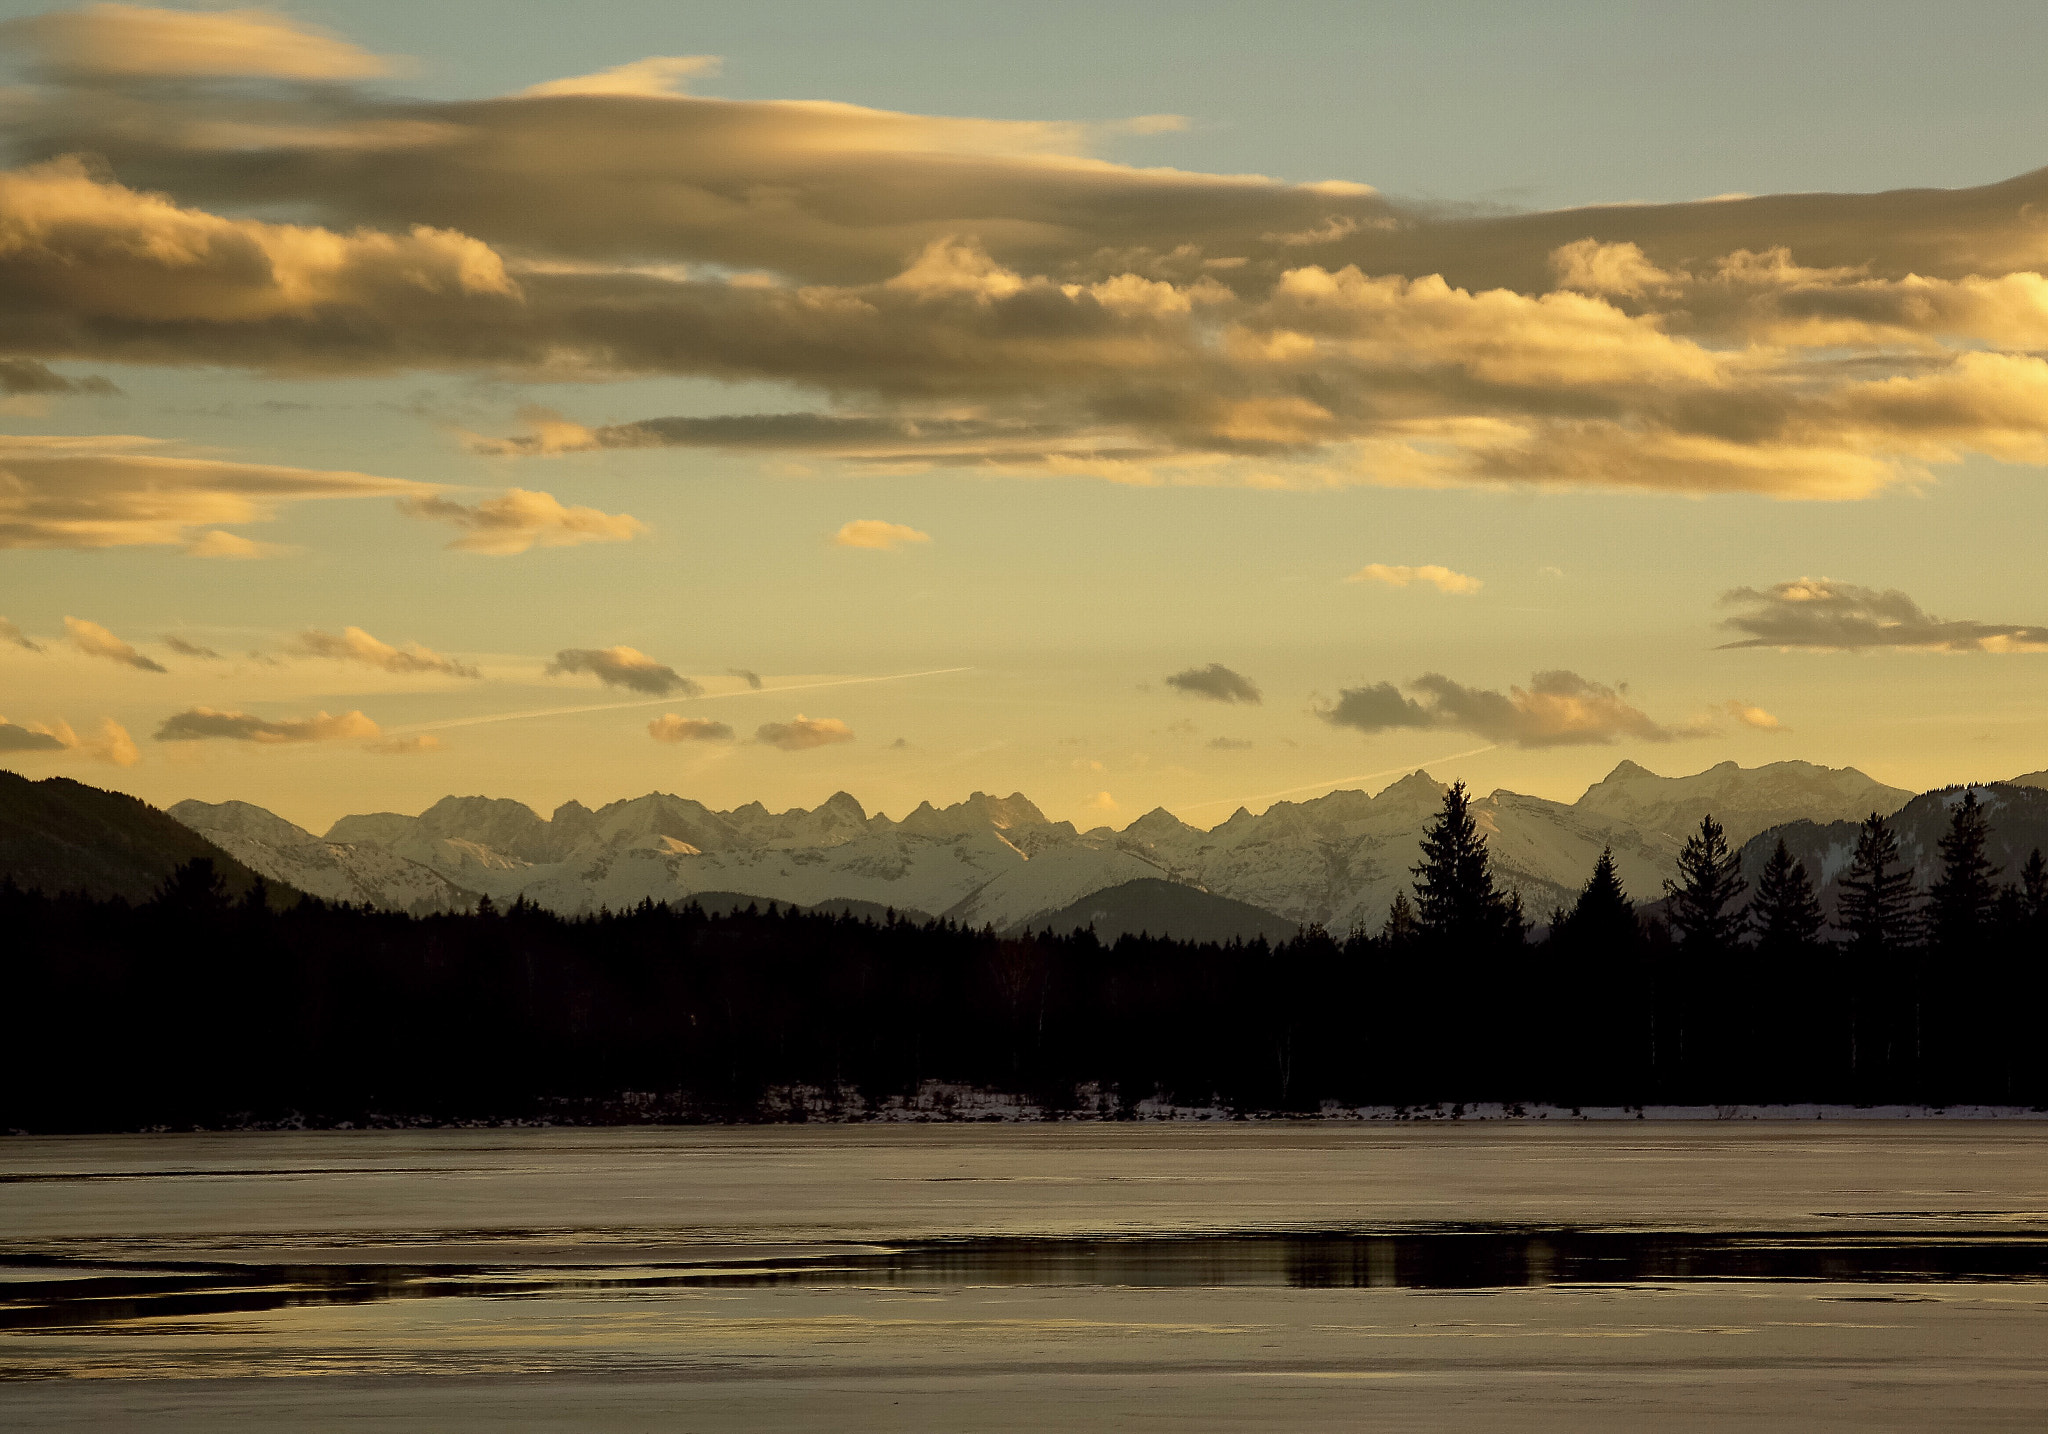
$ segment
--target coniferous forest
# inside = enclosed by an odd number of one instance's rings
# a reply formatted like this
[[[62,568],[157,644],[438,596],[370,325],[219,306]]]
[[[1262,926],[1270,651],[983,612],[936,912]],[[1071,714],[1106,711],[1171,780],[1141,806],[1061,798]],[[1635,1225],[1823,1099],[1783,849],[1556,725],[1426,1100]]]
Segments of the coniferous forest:
[[[936,1080],[1017,1094],[1059,1114],[1083,1092],[1115,1112],[1148,1097],[1246,1112],[1312,1113],[1322,1107],[1492,1101],[1588,1106],[1793,1102],[2048,1105],[2048,871],[2038,850],[2012,883],[2000,883],[1985,856],[1985,816],[1971,795],[1958,803],[1934,873],[1908,870],[1882,817],[1864,822],[1834,924],[1824,919],[1813,877],[1783,849],[1747,877],[1711,816],[1686,845],[1678,876],[1646,913],[1604,855],[1571,908],[1553,911],[1539,940],[1517,899],[1497,890],[1462,787],[1453,787],[1424,842],[1411,899],[1398,899],[1382,930],[1219,945],[1075,933],[1003,936],[954,924],[823,915],[762,906],[714,916],[691,904],[567,918],[527,905],[419,918],[228,888],[207,860],[190,861],[144,903],[43,894],[0,883],[0,1129],[89,1130],[281,1120],[513,1119],[610,1109],[627,1093],[650,1093],[638,1108],[711,1119],[759,1119],[767,1092],[799,1085],[878,1102]]]

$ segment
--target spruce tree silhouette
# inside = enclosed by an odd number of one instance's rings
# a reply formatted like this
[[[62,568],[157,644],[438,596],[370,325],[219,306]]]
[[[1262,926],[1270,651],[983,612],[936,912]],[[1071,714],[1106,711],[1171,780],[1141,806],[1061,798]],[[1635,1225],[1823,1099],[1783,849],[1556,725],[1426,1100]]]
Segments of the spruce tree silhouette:
[[[1900,1012],[1899,988],[1908,982],[1899,953],[1917,942],[1921,925],[1915,907],[1916,876],[1911,866],[1901,866],[1897,837],[1882,815],[1874,811],[1863,821],[1849,868],[1841,884],[1836,924],[1850,936],[1855,968],[1845,986],[1852,994],[1849,1016],[1848,1061],[1852,1089],[1860,1094],[1866,1072],[1881,1073],[1893,1065],[1900,1051],[1916,1046],[1922,1023],[1917,1001],[1907,997]],[[1873,1019],[1878,1010],[1894,1011],[1887,1020]]]
[[[1417,925],[1424,936],[1458,945],[1490,945],[1499,941],[1506,931],[1510,909],[1495,887],[1484,837],[1479,834],[1470,810],[1470,797],[1462,781],[1455,783],[1445,792],[1442,809],[1426,831],[1421,843],[1422,862],[1410,870],[1415,879]]]
[[[1994,867],[1986,855],[1988,832],[1985,816],[1974,791],[1968,789],[1952,811],[1949,829],[1938,844],[1944,867],[1928,893],[1934,939],[1951,954],[1969,950],[1985,939],[1992,923],[1997,895]]]
[[[1728,847],[1724,830],[1711,814],[1704,815],[1698,832],[1687,839],[1677,862],[1678,876],[1664,883],[1669,902],[1668,917],[1683,949],[1694,956],[1726,952],[1743,933],[1746,907],[1731,907],[1748,887],[1740,876],[1739,859]]]
[[[1897,867],[1900,857],[1896,836],[1883,816],[1873,811],[1862,823],[1850,866],[1842,880],[1837,923],[1867,960],[1912,943],[1917,934],[1914,909],[1915,877],[1911,867]]]
[[[1413,869],[1418,937],[1414,949],[1433,959],[1428,967],[1408,970],[1412,1007],[1449,1000],[1439,1045],[1420,1054],[1420,1069],[1456,1099],[1499,1099],[1506,1080],[1527,1078],[1525,1053],[1539,1020],[1509,968],[1510,955],[1521,946],[1525,933],[1519,898],[1505,900],[1494,884],[1485,839],[1478,831],[1465,785],[1458,781],[1445,792],[1442,808],[1421,841],[1422,861]],[[1455,973],[1458,984],[1453,991],[1423,991],[1418,976],[1440,984]]]
[[[1810,956],[1826,921],[1804,862],[1793,860],[1782,836],[1757,880],[1756,894],[1751,907],[1751,924],[1757,936],[1761,953],[1776,958]]]
[[[1679,959],[1664,971],[1665,988],[1656,999],[1658,1058],[1682,1089],[1697,1097],[1702,1091],[1726,1089],[1729,1075],[1740,1070],[1755,1042],[1748,975],[1736,960],[1736,944],[1746,924],[1746,908],[1738,903],[1747,885],[1739,875],[1739,857],[1729,849],[1723,827],[1708,813],[1680,851],[1677,879],[1665,881],[1667,919],[1678,939]]]
[[[1592,874],[1565,920],[1571,939],[1602,948],[1633,944],[1638,934],[1638,925],[1634,907],[1628,898],[1615,868],[1611,847],[1604,847]]]
[[[1826,920],[1804,862],[1793,859],[1782,836],[1758,876],[1749,919],[1758,940],[1750,975],[1754,990],[1772,990],[1772,998],[1756,1001],[1750,1028],[1752,1038],[1751,1073],[1769,1089],[1813,1089],[1823,1073],[1846,1056],[1849,1028],[1840,1013],[1840,994],[1830,990],[1830,971],[1819,939]]]
[[[1640,923],[1620,879],[1609,846],[1603,852],[1569,912],[1563,912],[1551,935],[1553,1013],[1547,1023],[1565,1038],[1563,1101],[1574,1106],[1623,1100],[1625,1090],[1640,1089],[1646,1071],[1648,1006]]]

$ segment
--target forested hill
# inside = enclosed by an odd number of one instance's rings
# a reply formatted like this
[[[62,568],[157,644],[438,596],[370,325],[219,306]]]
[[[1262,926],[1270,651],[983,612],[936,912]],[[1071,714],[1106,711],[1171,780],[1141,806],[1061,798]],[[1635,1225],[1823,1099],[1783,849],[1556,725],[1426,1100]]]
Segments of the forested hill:
[[[180,864],[201,857],[211,860],[232,894],[242,894],[257,876],[200,834],[137,798],[55,776],[37,781],[0,769],[0,876],[25,888],[142,901],[157,893]],[[297,900],[298,893],[272,882],[275,898]]]

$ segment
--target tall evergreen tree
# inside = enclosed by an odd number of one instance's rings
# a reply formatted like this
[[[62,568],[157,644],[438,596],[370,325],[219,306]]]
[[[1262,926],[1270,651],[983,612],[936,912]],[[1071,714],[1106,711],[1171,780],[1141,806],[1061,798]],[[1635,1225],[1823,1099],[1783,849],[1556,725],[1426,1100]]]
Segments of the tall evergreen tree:
[[[1760,951],[1776,955],[1788,955],[1811,948],[1818,940],[1825,919],[1804,863],[1792,859],[1785,841],[1781,837],[1758,878],[1755,897],[1751,907],[1751,922],[1759,940]]]
[[[1745,908],[1736,904],[1748,885],[1740,878],[1739,859],[1728,847],[1723,827],[1709,814],[1703,816],[1699,832],[1688,838],[1678,860],[1678,879],[1665,882],[1669,919],[1684,949],[1694,953],[1724,950],[1732,946],[1744,927]]]
[[[1950,827],[1939,843],[1944,868],[1929,892],[1933,932],[1938,942],[1954,951],[1984,940],[1993,922],[1998,892],[1994,878],[1995,868],[1986,855],[1988,831],[1984,814],[1974,792],[1968,790],[1952,810]]]
[[[1445,794],[1442,808],[1421,841],[1422,862],[1413,868],[1417,924],[1424,935],[1460,943],[1497,941],[1507,931],[1509,907],[1495,887],[1485,840],[1471,815],[1469,794],[1462,782],[1454,783]]]
[[[1882,815],[1874,811],[1863,821],[1849,869],[1843,879],[1837,923],[1866,956],[1910,944],[1915,935],[1914,904],[1915,876],[1912,868],[1899,866],[1900,855],[1896,836]]]

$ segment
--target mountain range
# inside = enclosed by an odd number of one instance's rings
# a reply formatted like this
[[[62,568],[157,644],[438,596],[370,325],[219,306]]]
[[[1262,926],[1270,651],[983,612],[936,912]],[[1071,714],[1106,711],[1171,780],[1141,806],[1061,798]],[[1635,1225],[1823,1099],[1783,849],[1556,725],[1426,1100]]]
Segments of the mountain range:
[[[1119,831],[1050,821],[1026,797],[977,794],[943,809],[924,804],[900,820],[869,812],[843,791],[814,809],[772,813],[758,803],[718,812],[688,798],[657,793],[592,809],[572,800],[546,818],[513,799],[449,796],[418,815],[379,813],[345,816],[319,837],[249,803],[179,802],[169,814],[251,869],[314,895],[419,913],[466,909],[484,894],[501,904],[521,897],[563,914],[698,897],[936,915],[1007,931],[1060,923],[1170,933],[1278,934],[1303,924],[1377,929],[1396,893],[1407,888],[1423,832],[1440,807],[1445,785],[1418,771],[1375,795],[1353,790],[1235,815],[1206,831],[1157,808]],[[1572,804],[1499,790],[1472,803],[1499,878],[1537,919],[1576,893],[1604,846],[1612,848],[1623,883],[1641,900],[1656,895],[1699,817],[1712,811],[1736,844],[1792,822],[1824,827],[1902,809],[1915,797],[1856,771],[1790,761],[1746,769],[1728,762],[1689,777],[1664,777],[1625,761]]]

